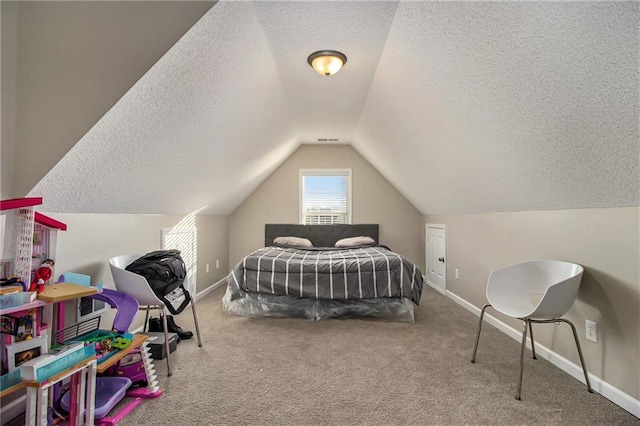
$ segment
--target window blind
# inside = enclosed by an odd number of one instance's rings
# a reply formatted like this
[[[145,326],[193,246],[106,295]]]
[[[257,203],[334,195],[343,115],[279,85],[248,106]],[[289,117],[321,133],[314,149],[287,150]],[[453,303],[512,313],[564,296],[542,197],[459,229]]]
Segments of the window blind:
[[[317,173],[310,172],[302,174],[303,196],[303,224],[343,224],[348,222],[349,190],[349,174],[345,172],[341,173]]]

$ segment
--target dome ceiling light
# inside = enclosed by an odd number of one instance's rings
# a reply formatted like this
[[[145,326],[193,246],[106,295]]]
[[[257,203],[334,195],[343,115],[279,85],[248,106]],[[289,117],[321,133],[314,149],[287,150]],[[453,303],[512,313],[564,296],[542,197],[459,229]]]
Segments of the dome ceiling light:
[[[338,72],[347,61],[347,57],[343,53],[333,50],[321,50],[313,53],[309,56],[307,61],[312,68],[321,75],[329,76]]]

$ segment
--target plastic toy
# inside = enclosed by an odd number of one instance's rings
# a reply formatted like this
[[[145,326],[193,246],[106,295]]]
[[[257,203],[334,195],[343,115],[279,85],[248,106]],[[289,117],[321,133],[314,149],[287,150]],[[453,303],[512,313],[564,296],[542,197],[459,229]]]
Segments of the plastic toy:
[[[35,272],[35,277],[29,288],[29,291],[37,291],[38,294],[44,292],[44,287],[49,279],[51,279],[53,272],[54,261],[51,259],[45,259],[42,264]]]
[[[24,291],[28,291],[28,287],[27,287],[25,282],[18,277],[12,277],[6,278],[4,277],[0,278],[0,287],[17,285],[22,285]]]
[[[112,343],[112,337],[107,337],[99,341],[98,340],[95,344],[95,350],[97,358],[99,359],[113,351],[111,343]]]
[[[107,289],[103,289],[101,293],[95,294],[87,297],[94,299],[103,301],[116,310],[116,315],[113,321],[113,330],[122,333],[127,332],[129,327],[135,318],[138,312],[138,303],[136,299],[126,294],[113,290]]]
[[[123,337],[117,337],[111,342],[111,346],[118,349],[124,349],[128,347],[131,343],[131,340]]]
[[[142,353],[139,349],[134,349],[131,353],[122,358],[118,363],[108,369],[104,374],[108,376],[127,377],[132,381],[132,387],[147,387],[148,384],[144,364]]]
[[[96,385],[95,408],[95,426],[113,426],[121,420],[145,399],[150,398],[156,398],[163,394],[159,388],[153,363],[149,355],[149,349],[145,341],[105,371],[103,376],[97,378]],[[109,332],[102,330],[95,331],[95,336],[83,339],[86,342],[91,341],[96,346],[103,347],[108,342],[113,351],[101,358],[103,360],[123,349],[129,348],[135,339],[128,331],[130,326],[138,312],[138,303],[136,299],[124,293],[108,289],[102,289],[102,292],[87,297],[103,301],[107,303],[116,310],[116,315],[113,321],[113,331]],[[124,395],[134,399],[120,405],[118,412],[108,417],[104,417]],[[62,411],[67,411],[70,407],[61,406]]]

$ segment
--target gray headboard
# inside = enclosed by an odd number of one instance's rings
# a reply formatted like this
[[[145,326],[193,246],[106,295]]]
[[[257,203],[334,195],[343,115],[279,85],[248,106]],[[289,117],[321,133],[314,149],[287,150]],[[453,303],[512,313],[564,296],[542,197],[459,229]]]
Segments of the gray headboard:
[[[379,224],[346,224],[324,225],[278,224],[265,224],[265,247],[273,245],[274,238],[281,236],[295,236],[309,239],[315,247],[333,247],[336,241],[343,238],[358,236],[369,236],[379,243],[378,236]]]

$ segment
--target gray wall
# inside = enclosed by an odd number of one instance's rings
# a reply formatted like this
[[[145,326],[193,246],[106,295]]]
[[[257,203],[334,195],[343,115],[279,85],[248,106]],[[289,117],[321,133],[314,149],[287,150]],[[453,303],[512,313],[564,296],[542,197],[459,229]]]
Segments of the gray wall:
[[[634,398],[640,400],[640,318],[639,229],[640,207],[625,208],[589,209],[440,216],[424,216],[423,223],[443,223],[447,225],[447,289],[478,307],[486,303],[485,290],[488,277],[491,271],[500,267],[528,260],[545,259],[564,260],[584,265],[585,271],[577,300],[566,317],[576,324],[589,371]],[[569,328],[546,325],[537,325],[534,332],[537,341],[578,365],[579,361]],[[598,344],[585,340],[585,318],[598,322]],[[488,311],[519,331],[522,322]],[[490,357],[491,348],[482,348],[480,357]],[[456,281],[454,271],[459,268],[460,278]]]
[[[68,225],[68,231],[58,231],[55,270],[56,276],[66,271],[91,275],[93,284],[101,282],[108,288],[115,289],[107,261],[112,257],[124,254],[141,254],[161,248],[161,229],[175,227],[186,218],[182,215],[132,215],[110,214],[69,214],[51,213],[50,216]],[[196,215],[195,220],[198,231],[198,257],[197,292],[201,292],[227,275],[228,244],[228,216]],[[106,315],[104,327],[109,326],[112,316]],[[205,272],[205,263],[211,263],[210,273]],[[215,268],[215,259],[220,259],[220,269]],[[143,324],[139,317],[133,328]]]
[[[70,214],[50,213],[52,217],[67,224],[69,229],[58,233],[56,264],[56,274],[68,271],[92,275],[94,282],[102,281],[108,288],[114,288],[108,265],[108,258],[124,254],[141,254],[161,248],[161,229],[174,227],[185,218],[181,215],[132,215],[110,214]],[[203,291],[211,285],[224,277],[227,273],[226,259],[228,259],[228,216],[197,215],[195,220],[198,231],[198,261],[197,292]],[[206,273],[205,263],[211,263],[210,273]],[[220,268],[216,270],[215,259],[220,259]]]
[[[420,230],[422,215],[406,199],[359,154],[351,146],[341,145],[302,145],[249,197],[230,215],[230,242],[229,251],[231,268],[245,255],[258,248],[264,246],[264,224],[269,223],[299,223],[299,168],[352,168],[352,223],[376,223],[380,225],[380,242],[417,263],[421,268],[424,264],[424,246]]]
[[[3,113],[3,167],[6,142],[15,145],[15,175],[13,179],[13,197],[24,197],[33,187],[101,117],[215,2],[207,1],[75,2],[8,2],[2,1],[2,10],[9,8],[11,21],[3,19],[2,31]],[[15,132],[4,133],[5,121],[18,120]],[[4,110],[15,94],[16,119],[11,111]],[[11,69],[17,69],[17,78],[10,73]],[[3,170],[3,198],[5,174]],[[5,89],[9,98],[5,101]]]
[[[229,216],[209,215],[196,215],[196,224],[198,231],[198,266],[197,291],[201,292],[205,290],[210,286],[225,277],[229,270]],[[206,264],[209,264],[209,272],[206,272]],[[218,268],[216,268],[216,261],[218,261]]]
[[[1,110],[0,115],[1,124],[0,135],[1,140],[0,149],[0,199],[7,199],[16,198],[13,194],[13,184],[16,126],[17,47],[17,18],[18,6],[16,2],[4,2],[0,3],[1,27],[1,33],[0,90],[1,94],[0,105]]]

